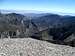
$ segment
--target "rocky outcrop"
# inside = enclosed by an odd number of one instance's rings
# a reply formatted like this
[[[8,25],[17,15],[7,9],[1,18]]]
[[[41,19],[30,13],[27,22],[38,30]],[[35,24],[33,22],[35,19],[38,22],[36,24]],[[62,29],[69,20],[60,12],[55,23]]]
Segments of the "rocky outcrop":
[[[45,41],[42,41],[30,38],[17,38],[13,39],[2,39],[4,40],[0,39],[0,55],[3,56],[75,56],[75,47],[73,47],[62,45],[53,44]]]

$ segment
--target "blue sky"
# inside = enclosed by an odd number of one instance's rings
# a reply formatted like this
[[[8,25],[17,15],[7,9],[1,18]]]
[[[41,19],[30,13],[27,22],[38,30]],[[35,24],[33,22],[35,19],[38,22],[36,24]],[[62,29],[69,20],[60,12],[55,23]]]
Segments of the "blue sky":
[[[4,9],[11,10],[9,9],[16,10],[31,10],[44,11],[50,12],[51,11],[59,12],[68,13],[75,13],[75,0],[0,0],[0,9]]]

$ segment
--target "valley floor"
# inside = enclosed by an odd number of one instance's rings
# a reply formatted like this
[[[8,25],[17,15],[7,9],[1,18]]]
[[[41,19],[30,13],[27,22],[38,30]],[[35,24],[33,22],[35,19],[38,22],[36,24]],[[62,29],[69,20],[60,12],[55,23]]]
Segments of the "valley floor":
[[[42,41],[30,38],[21,38],[23,39],[19,38],[14,38],[16,39],[0,39],[0,56],[75,56],[75,47],[66,46],[64,45],[60,45],[49,43],[45,41]]]

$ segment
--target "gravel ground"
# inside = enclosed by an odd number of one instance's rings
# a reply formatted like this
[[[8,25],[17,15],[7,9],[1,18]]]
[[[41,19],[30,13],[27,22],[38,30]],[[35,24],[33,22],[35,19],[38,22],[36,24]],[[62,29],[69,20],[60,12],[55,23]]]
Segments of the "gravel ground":
[[[25,38],[19,39],[21,38],[17,38],[15,39],[0,39],[0,56],[75,56],[75,47],[73,47],[62,45],[58,45],[46,42],[47,41],[42,41],[30,38]]]

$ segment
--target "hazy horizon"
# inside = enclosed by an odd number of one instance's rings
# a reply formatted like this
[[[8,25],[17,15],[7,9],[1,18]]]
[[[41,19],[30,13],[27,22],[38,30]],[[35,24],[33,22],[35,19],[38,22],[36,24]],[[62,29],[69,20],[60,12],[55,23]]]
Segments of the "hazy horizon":
[[[32,10],[39,11],[52,12],[50,11],[55,12],[69,13],[75,13],[75,7],[74,9],[75,1],[75,0],[0,0],[0,9],[13,10]]]

